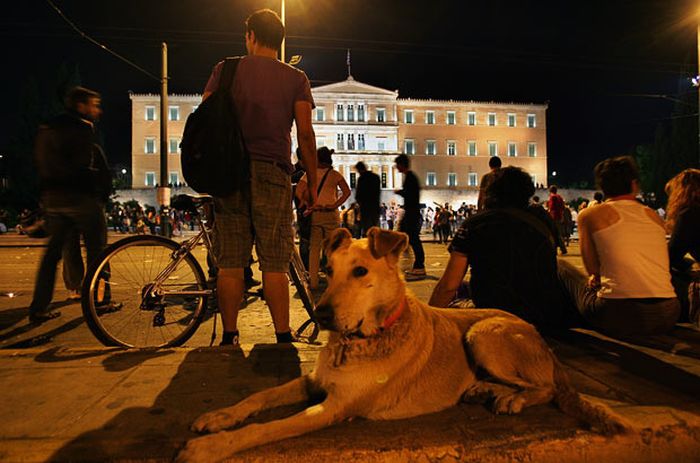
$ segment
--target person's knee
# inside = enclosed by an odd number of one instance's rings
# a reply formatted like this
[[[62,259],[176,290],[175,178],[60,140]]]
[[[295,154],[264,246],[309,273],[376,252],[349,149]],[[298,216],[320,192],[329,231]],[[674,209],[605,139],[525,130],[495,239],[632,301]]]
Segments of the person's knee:
[[[218,268],[218,278],[226,278],[237,279],[244,280],[244,268]]]

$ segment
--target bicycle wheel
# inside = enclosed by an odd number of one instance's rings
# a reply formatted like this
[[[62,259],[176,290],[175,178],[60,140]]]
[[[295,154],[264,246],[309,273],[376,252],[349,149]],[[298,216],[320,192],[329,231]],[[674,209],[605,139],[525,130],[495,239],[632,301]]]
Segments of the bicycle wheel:
[[[207,304],[207,287],[203,271],[194,256],[189,253],[176,263],[175,252],[181,247],[177,242],[158,236],[132,236],[119,241],[107,247],[96,261],[92,264],[85,277],[82,292],[82,304],[83,314],[89,328],[99,341],[108,346],[139,347],[164,347],[180,345],[190,338],[202,322]],[[153,281],[169,266],[173,266],[167,276],[157,290]],[[199,291],[199,294],[186,294],[190,291]],[[177,291],[181,294],[168,294]]]
[[[303,305],[309,316],[309,320],[305,322],[297,329],[296,334],[297,338],[306,338],[309,342],[313,342],[319,334],[319,328],[315,321],[314,316],[315,304],[310,289],[308,274],[298,253],[295,248],[290,262],[289,275],[298,293]],[[305,335],[305,331],[312,325],[312,331],[310,335]]]

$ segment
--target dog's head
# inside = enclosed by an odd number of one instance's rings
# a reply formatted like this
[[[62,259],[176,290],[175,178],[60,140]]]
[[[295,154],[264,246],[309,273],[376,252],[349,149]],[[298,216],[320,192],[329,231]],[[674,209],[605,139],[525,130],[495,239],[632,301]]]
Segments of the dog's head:
[[[408,243],[408,236],[403,233],[383,230],[374,226],[367,232],[367,238],[353,241],[348,229],[341,228],[334,231],[324,242],[324,251],[328,260],[327,269],[328,287],[318,304],[315,314],[316,319],[322,328],[339,332],[348,335],[367,336],[373,334],[381,327],[385,320],[403,299],[405,292],[405,284],[400,275],[399,258]]]

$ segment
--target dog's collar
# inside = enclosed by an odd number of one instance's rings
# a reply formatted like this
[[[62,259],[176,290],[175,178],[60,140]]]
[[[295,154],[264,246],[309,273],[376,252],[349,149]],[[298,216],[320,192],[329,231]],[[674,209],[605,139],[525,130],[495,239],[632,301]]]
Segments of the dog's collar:
[[[387,317],[382,325],[381,329],[385,330],[390,328],[400,317],[407,306],[407,298],[404,296],[401,301],[398,305],[396,309]]]

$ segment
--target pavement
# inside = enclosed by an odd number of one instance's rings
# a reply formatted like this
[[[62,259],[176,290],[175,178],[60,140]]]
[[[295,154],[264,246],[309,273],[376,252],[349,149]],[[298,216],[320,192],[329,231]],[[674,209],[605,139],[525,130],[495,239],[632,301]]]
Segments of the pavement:
[[[321,346],[298,343],[284,347],[275,345],[265,304],[254,300],[241,314],[242,349],[207,347],[213,321],[208,319],[185,348],[153,350],[126,350],[101,347],[91,336],[81,319],[79,304],[61,301],[63,316],[37,328],[27,324],[26,311],[41,246],[4,246],[0,235],[0,292],[18,291],[18,297],[0,297],[0,462],[89,461],[151,462],[170,461],[186,440],[196,436],[187,427],[202,412],[233,404],[259,390],[277,385],[310,371]],[[591,399],[606,404],[635,424],[639,431],[627,436],[605,437],[592,433],[551,405],[533,407],[516,416],[495,416],[485,405],[461,404],[439,413],[404,420],[377,422],[357,419],[300,437],[241,452],[232,462],[325,462],[329,461],[466,462],[700,462],[700,332],[688,325],[679,325],[671,335],[617,340],[587,330],[574,330],[547,340],[570,375],[576,388]],[[445,245],[426,243],[428,279],[407,284],[418,297],[427,300],[448,259]],[[263,421],[291,414],[300,407],[287,407],[255,418]],[[292,320],[303,320],[303,310],[298,299],[292,299]],[[574,244],[566,258],[580,266],[578,251]]]

